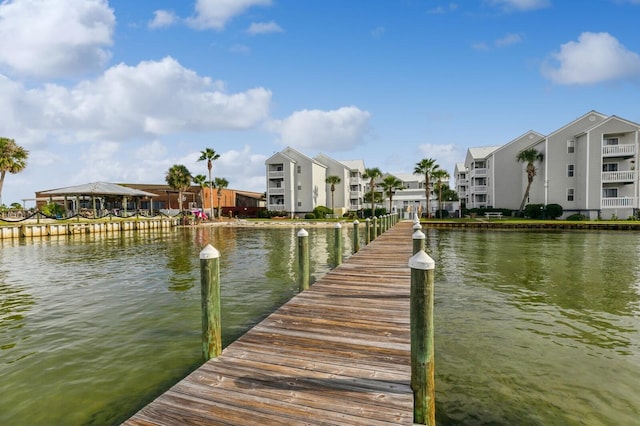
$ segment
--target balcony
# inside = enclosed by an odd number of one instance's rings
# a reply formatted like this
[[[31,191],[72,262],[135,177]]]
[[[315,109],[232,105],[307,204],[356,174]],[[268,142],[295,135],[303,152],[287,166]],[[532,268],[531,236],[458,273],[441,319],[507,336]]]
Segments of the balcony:
[[[284,211],[285,209],[285,208],[284,204],[269,204],[268,206],[268,210],[271,211]]]
[[[636,197],[612,197],[608,198],[601,198],[601,208],[621,208],[623,207],[632,208],[636,206]]]
[[[350,198],[355,199],[359,198],[364,195],[363,194],[361,191],[350,191]]]
[[[271,195],[284,195],[285,193],[285,188],[279,187],[269,187],[268,190],[268,194]]]
[[[613,172],[602,172],[601,182],[605,183],[628,182],[635,182],[635,171],[615,171]]]
[[[478,176],[487,176],[487,169],[485,168],[476,168],[470,170],[470,177],[472,178]]]
[[[457,181],[457,185],[459,186],[463,186],[467,185],[467,180],[465,179],[458,179]]]
[[[273,178],[284,178],[285,174],[284,175],[284,171],[269,171],[268,174],[268,178],[272,179]]]
[[[349,184],[352,185],[359,185],[363,183],[363,181],[361,178],[357,177],[351,177],[349,181]]]
[[[634,144],[622,144],[620,145],[606,145],[602,147],[602,157],[633,157],[636,153],[636,148]]]
[[[487,191],[487,185],[475,185],[477,186],[472,186],[471,189],[470,193],[486,193]]]

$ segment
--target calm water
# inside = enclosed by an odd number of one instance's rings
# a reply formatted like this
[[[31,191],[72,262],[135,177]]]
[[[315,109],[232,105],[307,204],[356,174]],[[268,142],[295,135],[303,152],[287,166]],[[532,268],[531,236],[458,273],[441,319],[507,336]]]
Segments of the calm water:
[[[212,228],[102,236],[65,237],[28,241],[0,241],[0,425],[65,424],[117,424],[200,364],[199,250],[209,242],[220,250],[225,346],[296,293],[295,265],[296,229],[254,229]],[[640,424],[640,266],[640,233],[568,233],[465,231],[428,231],[428,246],[436,264],[436,364],[437,416],[439,424],[621,425]],[[309,229],[313,275],[320,276],[333,264],[331,242],[334,229]],[[349,253],[350,228],[345,226],[345,254]]]

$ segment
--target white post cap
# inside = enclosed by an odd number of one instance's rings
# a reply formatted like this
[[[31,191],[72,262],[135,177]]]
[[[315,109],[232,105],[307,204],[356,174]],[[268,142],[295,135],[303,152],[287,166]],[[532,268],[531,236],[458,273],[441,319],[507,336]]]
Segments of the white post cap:
[[[308,237],[308,233],[303,227],[297,234],[298,237]]]
[[[420,230],[418,230],[414,232],[412,236],[412,239],[425,239],[426,237],[424,233]]]
[[[410,258],[409,263],[408,261],[408,266],[413,269],[426,270],[431,270],[435,269],[435,262],[424,250],[420,250],[420,251]]]
[[[210,244],[206,244],[208,245],[200,252],[199,257],[202,260],[213,259],[221,257],[219,251]]]

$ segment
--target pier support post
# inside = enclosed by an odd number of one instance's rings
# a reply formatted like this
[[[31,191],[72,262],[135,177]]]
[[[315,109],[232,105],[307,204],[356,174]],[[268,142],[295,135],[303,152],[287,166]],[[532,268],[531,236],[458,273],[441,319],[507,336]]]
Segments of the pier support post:
[[[202,328],[203,354],[205,361],[218,356],[222,352],[221,333],[220,283],[219,280],[220,273],[219,262],[219,251],[209,244],[200,252],[201,286]]]
[[[416,230],[413,234],[412,238],[413,240],[413,253],[414,255],[421,251],[425,251],[425,241],[426,237],[424,233],[420,230]]]
[[[425,251],[421,250],[410,259],[408,265],[411,269],[410,314],[411,356],[411,386],[414,396],[414,423],[435,426],[435,416],[434,341],[433,307],[434,303],[434,281],[435,263],[431,257],[427,255]]]
[[[371,222],[370,218],[366,218],[365,223],[365,245],[367,245],[369,244],[371,239],[370,228]]]
[[[378,225],[376,229],[376,237],[380,236],[382,233],[382,225],[383,219],[381,214],[380,217],[378,219]]]
[[[303,291],[309,288],[310,275],[309,258],[309,242],[308,233],[305,229],[301,229],[297,234],[298,242],[298,277],[299,291]]]
[[[371,241],[373,241],[377,236],[378,223],[377,225],[378,220],[376,216],[373,216],[372,222],[371,237]]]
[[[355,220],[353,223],[354,228],[353,233],[353,253],[354,253],[358,252],[360,248],[359,233],[359,221]]]
[[[334,228],[334,243],[335,257],[335,261],[336,267],[342,263],[342,227],[340,223],[337,223]]]

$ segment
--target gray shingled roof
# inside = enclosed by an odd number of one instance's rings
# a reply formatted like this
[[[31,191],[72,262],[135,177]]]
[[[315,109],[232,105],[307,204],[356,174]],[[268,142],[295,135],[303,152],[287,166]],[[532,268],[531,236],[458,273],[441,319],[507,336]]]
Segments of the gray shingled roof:
[[[103,182],[94,182],[75,186],[60,188],[41,192],[42,195],[83,195],[87,194],[92,195],[109,195],[132,196],[156,196],[156,194],[119,185],[113,183]]]

